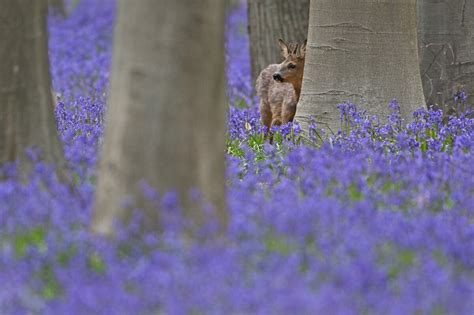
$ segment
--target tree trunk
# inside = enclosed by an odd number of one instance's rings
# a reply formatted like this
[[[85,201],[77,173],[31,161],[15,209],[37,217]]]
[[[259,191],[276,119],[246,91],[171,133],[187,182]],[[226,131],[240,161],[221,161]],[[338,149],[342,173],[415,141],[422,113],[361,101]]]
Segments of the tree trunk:
[[[426,0],[418,0],[419,32],[419,46],[421,70],[424,91],[427,104],[443,108],[449,108],[453,106],[453,95],[463,88],[468,94],[467,103],[474,105],[474,0],[442,0],[438,1]]]
[[[226,116],[225,112],[224,45],[224,2],[212,0],[191,1],[157,0],[146,0],[136,1],[120,0],[115,39],[115,48],[107,122],[100,166],[93,229],[98,233],[113,234],[113,220],[129,218],[130,212],[120,205],[126,195],[133,196],[137,207],[146,210],[148,229],[160,229],[160,220],[156,207],[147,202],[139,185],[141,180],[163,192],[172,190],[180,193],[186,216],[195,222],[203,223],[208,215],[204,213],[188,198],[190,189],[197,188],[203,193],[205,199],[214,205],[217,217],[225,225],[227,218],[225,206],[225,157],[224,153]]]
[[[278,44],[278,39],[281,38],[288,42],[302,42],[307,38],[309,6],[309,0],[248,0],[249,27],[252,74],[253,83],[255,82],[260,72],[270,64],[279,63],[282,59],[280,50]]]
[[[67,15],[65,7],[64,2],[63,0],[49,0],[50,7],[54,13],[58,14],[63,17],[66,17]]]
[[[0,163],[19,160],[25,162],[25,148],[37,148],[41,150],[44,161],[57,164],[58,170],[62,175],[64,164],[63,153],[57,132],[53,109],[53,101],[51,91],[51,79],[49,69],[47,21],[47,0],[1,0],[0,5],[0,146]],[[22,163],[22,167],[27,171],[29,163]]]
[[[336,105],[345,102],[351,102],[384,120],[389,113],[388,103],[394,98],[398,100],[403,118],[410,119],[414,110],[425,105],[420,76],[417,48],[416,0],[396,0],[388,1],[366,0],[312,0],[310,10],[310,23],[302,90],[295,119],[302,124],[303,129],[307,130],[309,117],[313,116],[320,127],[327,127],[336,132],[340,126],[340,115]]]

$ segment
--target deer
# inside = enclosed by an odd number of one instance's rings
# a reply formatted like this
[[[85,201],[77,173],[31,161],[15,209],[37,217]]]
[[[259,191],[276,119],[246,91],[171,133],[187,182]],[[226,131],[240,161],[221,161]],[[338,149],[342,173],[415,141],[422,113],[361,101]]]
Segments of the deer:
[[[271,64],[264,69],[259,75],[256,81],[256,90],[260,100],[259,108],[262,122],[269,130],[274,126],[278,126],[293,121],[296,111],[296,107],[300,96],[304,67],[306,47],[307,40],[300,44],[296,43],[287,44],[281,38],[278,41],[284,61],[279,64]]]

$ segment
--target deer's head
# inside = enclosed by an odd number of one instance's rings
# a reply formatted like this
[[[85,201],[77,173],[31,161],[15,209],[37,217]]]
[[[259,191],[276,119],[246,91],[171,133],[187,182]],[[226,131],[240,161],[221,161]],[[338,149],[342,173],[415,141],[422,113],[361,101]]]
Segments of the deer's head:
[[[280,63],[277,71],[273,75],[273,80],[280,82],[286,82],[290,83],[294,85],[301,85],[303,75],[305,58],[306,46],[307,41],[305,40],[302,44],[294,43],[287,44],[281,39],[279,39],[279,43],[284,61]]]

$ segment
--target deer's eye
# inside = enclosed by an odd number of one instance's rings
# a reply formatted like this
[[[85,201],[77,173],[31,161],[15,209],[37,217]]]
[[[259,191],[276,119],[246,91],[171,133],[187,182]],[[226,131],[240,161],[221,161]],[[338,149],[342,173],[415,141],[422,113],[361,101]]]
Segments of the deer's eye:
[[[294,64],[289,64],[288,67],[288,69],[292,69],[296,68],[296,65]]]

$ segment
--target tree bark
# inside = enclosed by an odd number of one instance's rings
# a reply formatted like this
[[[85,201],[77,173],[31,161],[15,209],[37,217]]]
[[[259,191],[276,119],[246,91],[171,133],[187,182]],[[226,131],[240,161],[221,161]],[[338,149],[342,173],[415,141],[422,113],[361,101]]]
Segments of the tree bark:
[[[146,0],[136,1],[120,0],[119,7],[108,113],[106,118],[107,124],[101,158],[93,227],[96,232],[113,235],[113,223],[116,219],[127,220],[131,212],[120,205],[126,195],[134,197],[136,206],[145,210],[147,228],[160,229],[160,218],[155,206],[147,202],[139,185],[141,180],[163,192],[173,190],[179,192],[184,205],[185,215],[194,222],[203,223],[207,215],[188,198],[190,189],[200,189],[205,199],[214,205],[216,215],[224,226],[227,221],[225,202],[225,133],[226,115],[225,111],[224,46],[224,2],[219,0],[184,1],[166,0]]]
[[[468,94],[467,104],[474,104],[474,0],[442,0],[438,1],[426,0],[418,0],[419,40],[420,64],[425,97],[427,104],[447,109],[453,107],[453,95],[463,88]]]
[[[389,113],[388,103],[393,99],[397,99],[400,105],[402,118],[411,119],[413,111],[425,105],[420,76],[417,43],[416,0],[393,0],[389,1],[367,0],[312,0],[310,10],[310,23],[302,90],[295,119],[302,124],[303,129],[307,130],[309,117],[313,116],[320,127],[327,127],[336,132],[340,126],[340,115],[336,105],[345,102],[351,102],[384,120]]]
[[[0,6],[0,68],[0,163],[11,162],[18,160],[26,162],[25,148],[37,148],[41,150],[44,161],[56,164],[58,170],[61,175],[65,164],[61,146],[57,132],[53,109],[53,101],[51,91],[51,79],[49,67],[47,21],[48,6],[46,0],[1,0]],[[29,163],[22,163],[23,170],[28,170]]]
[[[288,42],[302,42],[307,38],[308,28],[309,0],[248,0],[249,25],[252,77],[254,83],[260,72],[270,64],[277,63],[282,60],[281,53],[278,44],[278,39],[281,38]]]

